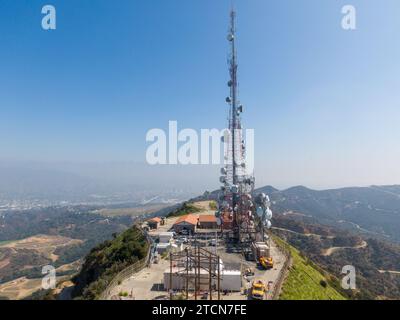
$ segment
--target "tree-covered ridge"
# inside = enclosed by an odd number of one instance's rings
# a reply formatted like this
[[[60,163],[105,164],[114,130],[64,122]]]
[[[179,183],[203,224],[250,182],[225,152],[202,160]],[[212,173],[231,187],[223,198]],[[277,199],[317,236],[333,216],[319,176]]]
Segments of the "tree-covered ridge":
[[[112,279],[122,270],[140,260],[146,257],[148,249],[148,244],[145,236],[137,227],[133,227],[118,235],[112,240],[104,242],[96,247],[86,256],[85,261],[79,274],[72,279],[75,284],[75,288],[73,294],[74,298],[89,299],[87,300],[97,299],[106,288]]]

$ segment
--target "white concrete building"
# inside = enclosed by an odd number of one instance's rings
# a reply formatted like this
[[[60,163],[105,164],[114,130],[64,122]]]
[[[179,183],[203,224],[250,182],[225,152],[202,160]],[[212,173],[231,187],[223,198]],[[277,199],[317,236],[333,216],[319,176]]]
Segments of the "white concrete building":
[[[242,287],[242,278],[240,270],[222,270],[221,274],[220,287],[221,291],[227,290],[231,292],[240,292]],[[174,267],[172,270],[172,290],[184,290],[186,285],[186,272],[184,267]],[[205,269],[200,269],[200,290],[205,291],[209,291],[209,274]],[[169,268],[164,271],[164,288],[169,291],[170,285],[170,270]],[[193,290],[194,278],[195,274],[193,269],[189,273],[189,290]],[[213,278],[212,284],[215,291],[217,285],[217,281]]]
[[[179,252],[183,250],[183,246],[182,244],[178,245],[174,243],[169,242],[167,243],[158,243],[156,247],[156,249],[157,253],[161,255],[162,254],[166,252],[166,253],[173,252]]]
[[[238,270],[223,270],[222,274],[221,285],[220,283],[221,289],[221,290],[234,291],[236,292],[241,291],[242,283],[242,279],[241,272]]]
[[[169,252],[170,248],[170,244],[168,243],[159,243],[158,245],[157,243],[156,249],[157,253],[161,255],[162,254],[166,252]]]
[[[171,243],[169,242],[173,239],[174,233],[172,232],[161,232],[161,234],[160,232],[158,236],[159,240],[159,243]]]

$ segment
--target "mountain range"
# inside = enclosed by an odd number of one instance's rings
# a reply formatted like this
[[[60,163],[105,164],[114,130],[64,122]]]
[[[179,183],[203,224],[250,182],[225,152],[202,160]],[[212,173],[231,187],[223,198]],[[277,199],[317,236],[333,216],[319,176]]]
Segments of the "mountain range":
[[[315,190],[302,186],[298,186],[283,190],[279,190],[271,186],[266,186],[259,188],[254,191],[255,196],[262,191],[270,197],[272,204],[272,209],[275,215],[285,215],[289,214],[309,219],[314,219],[316,222],[366,234],[371,236],[375,236],[393,242],[400,242],[400,185],[394,185],[390,186],[353,187],[325,190]],[[219,190],[211,192],[207,192],[202,196],[194,200],[209,199],[214,200],[218,198]]]
[[[393,186],[378,186],[345,188],[319,191],[306,188],[302,186],[295,187],[282,191],[277,190],[272,187],[266,187],[256,190],[256,192],[264,192],[270,195],[273,209],[276,214],[285,214],[290,213],[316,219],[318,222],[383,238],[390,241],[400,242],[400,186],[395,185]]]

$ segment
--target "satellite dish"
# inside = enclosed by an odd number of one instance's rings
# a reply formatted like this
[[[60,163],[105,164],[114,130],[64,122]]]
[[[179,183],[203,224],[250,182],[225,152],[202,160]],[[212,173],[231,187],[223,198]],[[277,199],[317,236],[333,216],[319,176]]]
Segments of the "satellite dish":
[[[256,212],[259,217],[261,218],[263,216],[264,212],[263,208],[259,207],[258,206]]]
[[[222,222],[221,218],[217,217],[216,222],[219,227],[222,223]]]
[[[261,199],[266,199],[267,197],[265,193],[261,193],[260,196]]]
[[[263,204],[265,207],[269,207],[271,205],[270,200],[270,199],[267,195],[263,200]]]
[[[266,218],[269,220],[273,219],[272,218],[272,211],[268,208],[266,211]]]

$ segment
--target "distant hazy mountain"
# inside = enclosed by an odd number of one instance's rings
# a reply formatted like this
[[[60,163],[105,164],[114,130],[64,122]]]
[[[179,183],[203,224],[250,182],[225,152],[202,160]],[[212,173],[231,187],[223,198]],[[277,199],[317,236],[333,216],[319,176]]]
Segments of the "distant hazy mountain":
[[[256,190],[256,193],[260,193],[262,192],[269,195],[273,193],[278,192],[279,190],[271,186],[265,186]]]
[[[270,186],[266,186],[255,190],[254,194],[264,192],[270,196],[274,213],[278,214],[289,213],[296,214],[301,217],[317,219],[321,223],[329,224],[343,228],[355,230],[373,235],[379,236],[392,241],[400,242],[400,186],[395,185],[393,186],[383,186],[357,187],[327,190],[322,191],[309,189],[303,186],[299,186],[280,191],[275,188]],[[204,199],[216,200],[220,191],[216,190],[205,194],[194,199],[196,201]]]
[[[385,237],[389,240],[400,241],[400,186],[379,186],[346,188],[320,191],[312,190],[302,186],[298,186],[286,190],[280,191],[270,187],[261,188],[256,191],[266,192],[270,197],[273,202],[273,210],[277,213],[283,213],[291,211],[315,218],[322,222],[353,229]]]

